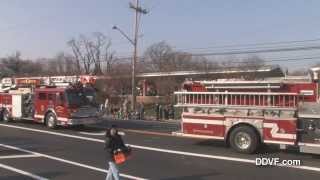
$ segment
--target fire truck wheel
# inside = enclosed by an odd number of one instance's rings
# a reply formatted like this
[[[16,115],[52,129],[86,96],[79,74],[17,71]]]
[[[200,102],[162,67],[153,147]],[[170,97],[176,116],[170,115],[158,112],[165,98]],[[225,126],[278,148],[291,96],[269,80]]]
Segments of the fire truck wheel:
[[[249,154],[254,153],[257,149],[259,142],[258,136],[254,129],[248,126],[241,126],[239,127],[238,127],[231,132],[229,142],[231,147],[235,150],[241,153],[245,153]]]
[[[55,129],[57,126],[57,120],[55,114],[54,114],[50,112],[46,115],[45,119],[46,125],[48,128]]]
[[[4,120],[2,121],[6,123],[10,121],[9,112],[7,110],[3,110],[2,112],[2,116],[1,119]]]

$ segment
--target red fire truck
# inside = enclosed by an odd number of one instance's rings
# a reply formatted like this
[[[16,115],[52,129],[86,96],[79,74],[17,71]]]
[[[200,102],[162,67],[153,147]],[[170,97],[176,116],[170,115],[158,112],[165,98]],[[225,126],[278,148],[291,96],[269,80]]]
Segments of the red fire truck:
[[[7,78],[2,79],[0,98],[0,111],[1,119],[6,122],[13,120],[18,120],[22,119],[26,120],[30,120],[45,124],[48,128],[55,128],[60,125],[62,126],[90,124],[98,122],[99,113],[97,104],[95,102],[95,90],[91,86],[94,81],[94,77],[86,76],[77,77],[75,76],[56,76],[52,77],[38,77],[16,78],[13,79]]]
[[[262,143],[271,144],[279,144],[281,148],[285,148],[289,146],[294,146],[299,148],[300,152],[320,154],[320,118],[319,89],[317,80],[310,78],[278,78],[280,79],[254,81],[236,80],[195,81],[184,82],[183,91],[175,92],[177,102],[176,107],[182,107],[183,111],[181,119],[181,132],[176,132],[176,135],[198,138],[223,140],[234,149],[239,152],[246,153],[254,153]]]

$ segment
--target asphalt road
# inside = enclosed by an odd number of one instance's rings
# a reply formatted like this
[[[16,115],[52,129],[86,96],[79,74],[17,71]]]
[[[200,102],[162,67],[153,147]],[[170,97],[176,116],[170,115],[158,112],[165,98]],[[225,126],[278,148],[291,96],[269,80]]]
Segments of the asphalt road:
[[[295,160],[297,159],[302,161],[302,166],[294,167],[279,167],[273,166],[263,167],[254,165],[255,157],[261,157],[261,154],[247,155],[235,153],[221,142],[182,138],[172,136],[164,134],[154,134],[143,132],[137,132],[127,131],[124,140],[133,147],[133,156],[127,163],[119,167],[123,179],[150,179],[173,180],[183,179],[200,180],[205,179],[209,180],[216,179],[235,179],[239,180],[257,179],[261,180],[266,179],[320,179],[320,157],[308,154],[301,154],[294,151],[295,150],[285,151],[279,150],[274,147],[265,147],[260,152],[264,156],[273,157],[279,157],[280,159]],[[105,179],[108,160],[104,148],[104,140],[103,133],[100,129],[94,128],[74,128],[53,130],[49,130],[39,124],[29,123],[18,123],[0,124],[0,179],[34,179],[39,178],[68,180],[69,179],[84,179],[86,180]]]

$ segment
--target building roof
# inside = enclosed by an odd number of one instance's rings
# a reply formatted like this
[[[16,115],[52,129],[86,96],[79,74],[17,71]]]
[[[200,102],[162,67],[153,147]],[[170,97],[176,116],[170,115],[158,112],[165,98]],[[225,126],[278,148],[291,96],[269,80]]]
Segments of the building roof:
[[[264,74],[265,77],[283,77],[284,73],[283,72],[279,66],[263,66],[263,67],[256,69],[248,69],[231,68],[219,70],[205,71],[180,71],[164,72],[144,73],[137,74],[137,77],[142,78],[163,77],[174,77],[185,76],[189,77],[203,75],[218,75],[239,74],[253,74],[251,73],[260,74]]]

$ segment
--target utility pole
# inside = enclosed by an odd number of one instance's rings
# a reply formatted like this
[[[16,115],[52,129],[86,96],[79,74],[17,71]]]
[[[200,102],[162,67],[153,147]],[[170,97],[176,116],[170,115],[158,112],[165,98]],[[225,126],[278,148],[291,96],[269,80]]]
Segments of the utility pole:
[[[134,10],[135,11],[134,24],[134,39],[133,41],[134,49],[132,63],[132,99],[131,106],[132,104],[132,109],[135,113],[136,107],[136,66],[138,49],[138,43],[139,25],[139,15],[142,14],[146,14],[148,13],[147,10],[142,8],[139,4],[139,0],[135,0],[135,5],[134,5],[131,3],[129,4],[130,8]]]

